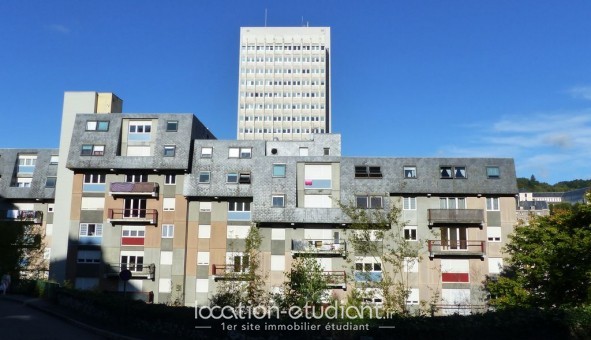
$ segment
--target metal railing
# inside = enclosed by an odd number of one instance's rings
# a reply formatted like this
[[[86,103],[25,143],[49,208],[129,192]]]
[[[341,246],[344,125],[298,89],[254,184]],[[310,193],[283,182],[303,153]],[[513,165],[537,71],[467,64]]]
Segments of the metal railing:
[[[155,182],[137,182],[139,183],[131,182],[114,182],[110,184],[110,195],[147,195],[155,197],[158,196],[159,188],[159,184]]]
[[[157,224],[158,216],[158,211],[155,209],[108,209],[108,221],[112,223],[113,222],[139,222],[151,224]]]
[[[0,216],[2,216],[2,220],[7,221],[27,222],[31,222],[35,224],[41,224],[43,220],[43,212],[34,210],[7,210],[0,213]]]
[[[428,240],[428,250],[431,257],[440,255],[459,256],[484,256],[486,252],[486,241],[478,240]]]
[[[481,225],[484,224],[484,210],[480,209],[428,209],[428,215],[429,225],[437,224],[438,223],[443,224],[454,223],[477,224]]]
[[[291,249],[294,256],[300,254],[311,254],[321,256],[345,256],[347,248],[347,245],[345,241],[330,239],[292,239],[291,244]]]
[[[123,263],[105,263],[105,277],[118,277],[122,270],[130,270],[131,274],[132,274],[131,279],[146,279],[155,280],[155,264]]]
[[[245,267],[232,264],[212,264],[212,276],[214,277],[214,281],[223,280],[249,281],[253,279],[248,270],[248,267]]]

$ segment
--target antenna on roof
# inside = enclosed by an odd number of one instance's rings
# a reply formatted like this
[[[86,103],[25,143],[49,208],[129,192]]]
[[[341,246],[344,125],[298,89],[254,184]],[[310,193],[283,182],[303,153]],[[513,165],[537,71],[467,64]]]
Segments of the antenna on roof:
[[[302,15],[301,20],[301,25],[303,28],[304,24],[304,19]]]
[[[267,8],[265,8],[265,17],[264,26],[267,27]]]

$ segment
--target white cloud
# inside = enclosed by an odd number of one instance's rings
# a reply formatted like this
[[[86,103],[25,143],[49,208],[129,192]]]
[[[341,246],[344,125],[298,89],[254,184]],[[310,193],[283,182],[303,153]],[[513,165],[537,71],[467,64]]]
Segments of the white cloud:
[[[568,91],[574,98],[578,98],[587,100],[591,100],[591,86],[578,86],[570,89]]]
[[[467,137],[462,145],[444,145],[439,153],[443,156],[474,157],[509,157],[515,159],[518,177],[528,177],[534,173],[538,179],[554,183],[560,181],[580,178],[589,180],[591,172],[591,109],[577,111],[548,113],[538,113],[529,115],[507,116],[494,123],[487,126],[480,125],[476,128],[468,129],[469,135],[462,131]]]
[[[64,34],[68,34],[70,33],[70,29],[67,27],[63,25],[59,24],[50,24],[52,25],[48,25],[47,28],[48,29],[52,31]]]

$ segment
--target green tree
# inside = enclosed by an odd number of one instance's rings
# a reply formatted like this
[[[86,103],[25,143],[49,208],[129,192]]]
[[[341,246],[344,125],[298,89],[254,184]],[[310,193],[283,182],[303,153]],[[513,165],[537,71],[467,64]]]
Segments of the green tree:
[[[404,230],[405,225],[401,220],[401,209],[394,205],[382,209],[366,209],[358,208],[353,204],[345,204],[339,203],[341,209],[352,221],[350,229],[346,234],[348,243],[353,250],[354,254],[348,254],[348,261],[352,263],[353,276],[356,280],[356,288],[362,288],[351,293],[349,300],[354,301],[366,299],[378,295],[382,296],[384,309],[390,312],[405,314],[409,312],[406,302],[410,294],[409,273],[405,268],[413,266],[421,261],[420,242],[410,242],[405,239]],[[356,266],[355,257],[359,256],[374,258],[376,263],[381,263],[382,276],[381,280],[377,280],[362,266]]]
[[[489,277],[485,282],[485,288],[490,296],[489,304],[498,308],[523,307],[532,307],[551,308],[563,306],[575,306],[589,303],[591,299],[591,205],[576,205],[569,209],[555,209],[550,216],[537,216],[530,220],[529,225],[518,225],[505,248],[505,252],[509,257],[507,264],[499,277]]]
[[[268,304],[269,298],[267,291],[265,289],[265,282],[266,276],[262,271],[260,246],[262,242],[262,237],[259,230],[256,226],[251,226],[245,241],[242,266],[247,267],[245,271],[227,273],[226,280],[223,280],[218,283],[216,294],[210,299],[212,305],[223,306],[260,306]]]
[[[327,292],[327,280],[322,267],[313,257],[302,255],[295,259],[292,263],[291,269],[285,273],[287,279],[283,286],[283,295],[274,297],[278,304],[286,308],[293,306],[297,306],[301,307],[308,306],[317,306],[328,299]]]

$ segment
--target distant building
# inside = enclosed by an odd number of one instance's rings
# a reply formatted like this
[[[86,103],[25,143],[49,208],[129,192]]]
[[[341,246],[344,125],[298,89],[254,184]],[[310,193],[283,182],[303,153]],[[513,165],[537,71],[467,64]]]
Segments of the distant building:
[[[539,216],[548,216],[550,213],[548,202],[544,201],[523,201],[518,203],[517,218],[518,221],[523,221],[524,224],[529,224],[530,217],[534,215]]]
[[[241,27],[240,35],[239,90],[238,103],[237,140],[307,140],[312,134],[331,133],[330,78],[330,27]]]

